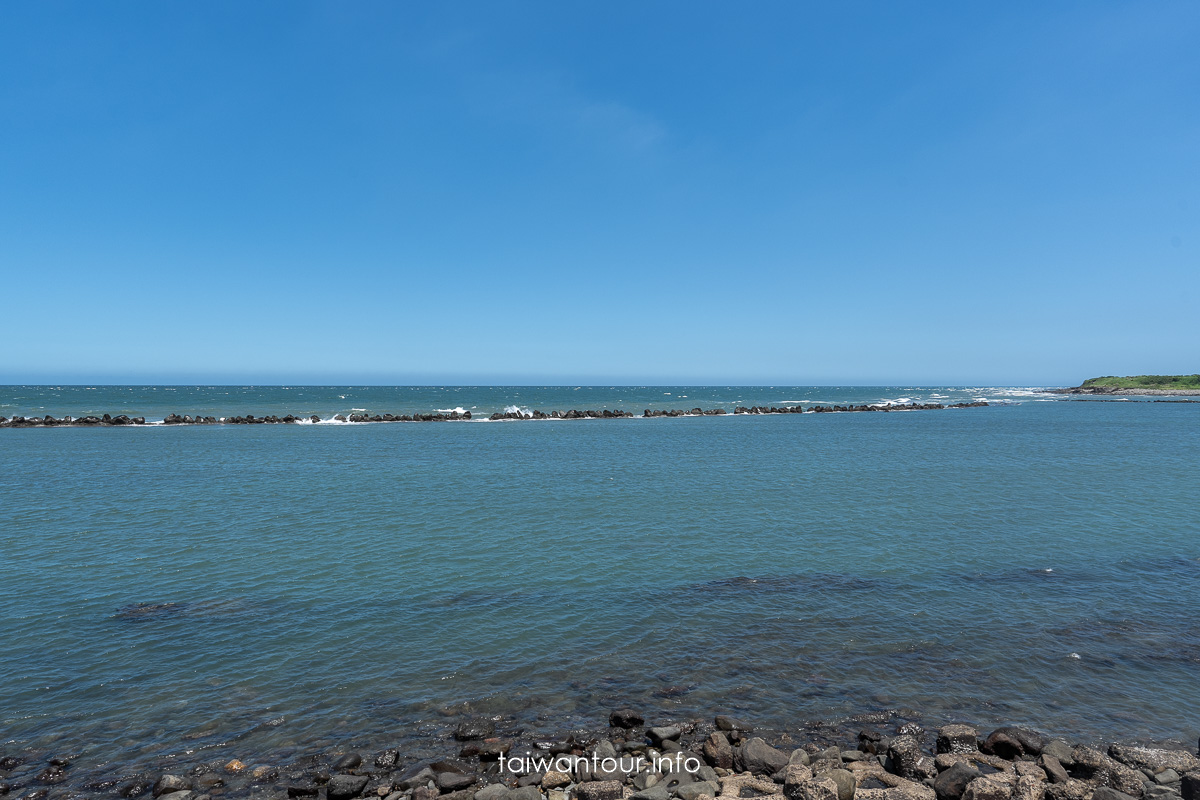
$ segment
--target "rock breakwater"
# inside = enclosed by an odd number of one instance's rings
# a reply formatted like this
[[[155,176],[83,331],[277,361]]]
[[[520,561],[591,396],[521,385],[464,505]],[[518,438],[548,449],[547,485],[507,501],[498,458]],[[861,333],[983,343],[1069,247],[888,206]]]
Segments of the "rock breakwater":
[[[50,415],[39,417],[15,416],[11,419],[0,416],[0,428],[67,427],[110,427],[156,425],[238,425],[319,423],[326,421],[346,423],[421,422],[470,421],[477,418],[469,411],[446,413],[412,414],[338,414],[324,420],[319,415],[299,416],[291,414],[259,416],[251,415],[223,417],[171,414],[158,423],[148,422],[144,416],[111,415],[55,418]],[[913,404],[840,406],[738,407],[732,412],[736,415],[760,415],[843,412],[886,412],[987,407],[988,403],[980,401],[947,405],[935,403]],[[603,419],[623,419],[636,417],[633,412],[618,410],[572,410],[565,411],[516,410],[492,413],[487,419],[491,421]],[[689,410],[644,410],[642,418],[717,416],[727,415],[727,410],[694,408]]]

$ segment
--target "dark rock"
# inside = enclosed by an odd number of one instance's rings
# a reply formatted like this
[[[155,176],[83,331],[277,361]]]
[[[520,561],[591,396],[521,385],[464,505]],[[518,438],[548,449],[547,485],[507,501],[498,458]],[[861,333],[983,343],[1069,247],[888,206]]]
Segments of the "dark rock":
[[[399,757],[399,751],[394,749],[384,751],[377,756],[374,761],[375,766],[382,769],[389,769],[395,766]]]
[[[326,788],[326,795],[329,800],[350,800],[361,795],[369,781],[367,776],[339,774],[331,776]]]
[[[65,770],[57,767],[47,767],[38,774],[35,779],[38,782],[47,785],[56,785],[64,782],[67,778],[67,774]]]
[[[1135,800],[1131,796],[1106,786],[1096,788],[1092,796],[1092,800]]]
[[[314,784],[301,784],[292,784],[287,787],[287,794],[289,798],[308,797],[316,797],[319,793],[319,788]]]
[[[772,775],[787,766],[789,762],[789,756],[768,744],[762,739],[758,737],[749,738],[734,754],[734,764],[736,770],[749,772],[762,775]]]
[[[939,774],[932,784],[938,800],[960,800],[968,784],[981,776],[980,771],[966,762],[958,762]]]
[[[909,734],[897,736],[893,738],[887,750],[887,757],[891,764],[891,771],[902,777],[918,781],[933,777],[937,774],[933,759],[922,753],[916,736]]]
[[[967,725],[951,724],[942,727],[938,732],[935,749],[937,754],[950,753],[970,753],[978,750],[978,734],[975,728]]]
[[[14,769],[24,763],[24,759],[16,756],[5,756],[0,759],[0,770],[5,771],[9,771]]]
[[[888,741],[884,736],[877,731],[865,729],[858,733],[858,750],[875,755],[881,755],[886,753]]]
[[[1024,748],[1017,739],[998,729],[990,734],[985,741],[981,749],[985,752],[1009,760],[1015,760],[1024,754]]]
[[[182,776],[167,774],[163,774],[155,783],[152,789],[152,793],[154,797],[169,793],[181,791],[186,791],[192,789],[192,782]]]
[[[1195,772],[1183,775],[1181,779],[1180,790],[1183,800],[1200,800],[1200,772]]]
[[[342,756],[335,761],[332,767],[334,771],[342,772],[355,769],[362,764],[362,759],[360,755],[356,753],[349,753]]]
[[[437,786],[443,793],[455,791],[467,788],[475,783],[475,777],[472,775],[467,775],[451,772],[442,772],[437,775],[436,782]]]
[[[461,741],[468,741],[481,740],[493,735],[495,728],[493,721],[482,719],[477,719],[464,721],[457,726],[453,734],[454,739]]]
[[[478,758],[482,761],[498,761],[502,754],[507,754],[512,749],[514,742],[511,740],[500,740],[496,741],[487,741],[480,744],[479,747]]]
[[[702,745],[702,754],[705,760],[710,766],[725,769],[731,769],[733,765],[733,748],[725,735],[718,731],[713,731]]]
[[[628,729],[644,725],[645,721],[643,716],[639,713],[631,709],[621,709],[611,712],[609,719],[609,726]]]
[[[717,715],[714,721],[717,729],[721,731],[738,731],[748,733],[753,732],[754,727],[742,720],[724,715]]]
[[[1015,740],[1020,744],[1024,754],[1036,757],[1041,754],[1046,744],[1045,738],[1038,733],[1026,728],[1008,726],[1000,728],[996,731],[1004,734]]]
[[[621,800],[623,793],[622,783],[618,781],[591,781],[578,784],[573,792],[577,800]]]

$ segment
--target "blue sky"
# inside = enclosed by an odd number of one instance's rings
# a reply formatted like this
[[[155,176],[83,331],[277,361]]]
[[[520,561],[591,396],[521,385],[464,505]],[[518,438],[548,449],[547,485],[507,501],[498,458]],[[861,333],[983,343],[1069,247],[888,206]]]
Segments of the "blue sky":
[[[609,383],[903,383],[1069,384],[1093,375],[1200,371],[1200,55],[1200,7],[1190,3],[389,3],[43,2],[0,5],[0,382]]]

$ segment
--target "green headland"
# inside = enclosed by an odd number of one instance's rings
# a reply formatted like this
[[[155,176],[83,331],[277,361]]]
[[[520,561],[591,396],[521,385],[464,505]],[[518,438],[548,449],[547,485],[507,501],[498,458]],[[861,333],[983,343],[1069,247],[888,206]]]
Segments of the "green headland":
[[[1052,390],[1058,393],[1069,394],[1122,395],[1200,395],[1200,373],[1189,375],[1145,375],[1118,377],[1110,376],[1090,378],[1077,387]]]
[[[1152,389],[1157,390],[1200,390],[1200,373],[1190,375],[1144,375],[1121,377],[1109,376],[1092,378],[1084,381],[1080,388]]]

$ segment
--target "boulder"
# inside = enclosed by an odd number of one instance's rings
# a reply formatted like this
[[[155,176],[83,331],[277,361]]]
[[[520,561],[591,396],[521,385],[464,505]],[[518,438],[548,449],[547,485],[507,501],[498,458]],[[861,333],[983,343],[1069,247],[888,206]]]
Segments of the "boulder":
[[[991,775],[983,776],[972,781],[967,785],[962,796],[962,800],[1011,800],[1016,779],[1014,775],[1007,773],[998,773]]]
[[[972,726],[957,724],[942,726],[938,733],[936,740],[936,753],[966,753],[978,751],[978,732]]]
[[[738,731],[747,733],[753,732],[754,728],[748,723],[742,720],[732,717],[724,715],[716,715],[714,722],[717,729],[721,731]]]
[[[460,741],[466,741],[481,740],[493,735],[495,727],[492,721],[484,719],[471,720],[465,721],[457,726],[453,734],[454,739]]]
[[[734,760],[735,770],[764,775],[772,775],[789,765],[789,756],[781,751],[771,746],[758,736],[749,739],[739,748],[734,752]]]
[[[846,769],[835,769],[825,773],[820,777],[826,777],[833,780],[837,787],[837,792],[838,800],[853,800],[856,788],[856,781],[854,775]]]
[[[682,734],[681,728],[674,726],[661,726],[648,728],[646,733],[651,742],[657,746],[661,746],[664,741],[673,740],[678,740]]]
[[[675,793],[682,800],[699,800],[703,796],[716,797],[718,790],[718,784],[714,782],[703,781],[684,784],[679,786]]]
[[[327,800],[350,800],[361,795],[367,785],[369,780],[367,776],[362,776],[343,774],[332,775],[327,785],[326,790]]]
[[[441,792],[444,793],[461,790],[471,786],[475,783],[475,776],[453,772],[442,772],[437,775],[435,783]]]
[[[164,774],[155,783],[152,788],[152,795],[155,797],[165,794],[174,792],[191,790],[192,786],[188,779],[178,775]]]
[[[891,771],[899,776],[912,780],[918,781],[934,777],[937,773],[934,760],[922,753],[916,736],[909,734],[905,734],[893,738],[887,750],[887,756],[891,763]]]
[[[1096,788],[1093,794],[1092,800],[1134,800],[1131,796],[1106,786]]]
[[[1200,772],[1194,772],[1181,776],[1180,792],[1183,800],[1200,800]]]
[[[332,769],[339,772],[343,772],[355,769],[362,764],[362,759],[360,755],[356,753],[348,753],[337,759],[332,765]]]
[[[702,754],[705,760],[710,766],[725,769],[731,769],[733,765],[733,749],[729,741],[724,734],[714,730],[702,744]]]
[[[475,792],[473,796],[473,800],[507,800],[511,790],[506,786],[502,784],[490,784]]]
[[[985,752],[1010,760],[1018,759],[1024,752],[1022,745],[1016,738],[1001,730],[997,730],[990,734],[985,741],[981,749]]]
[[[1070,770],[1072,777],[1088,780],[1099,785],[1108,787],[1136,798],[1142,797],[1143,786],[1141,773],[1133,770],[1095,749],[1077,745],[1072,751],[1073,765]]]
[[[976,779],[982,777],[981,772],[967,762],[962,761],[941,772],[933,782],[933,787],[938,800],[960,800],[968,785]]]
[[[1044,752],[1039,758],[1038,763],[1046,773],[1048,780],[1052,783],[1064,783],[1069,777],[1067,771],[1056,757],[1055,757]]]

